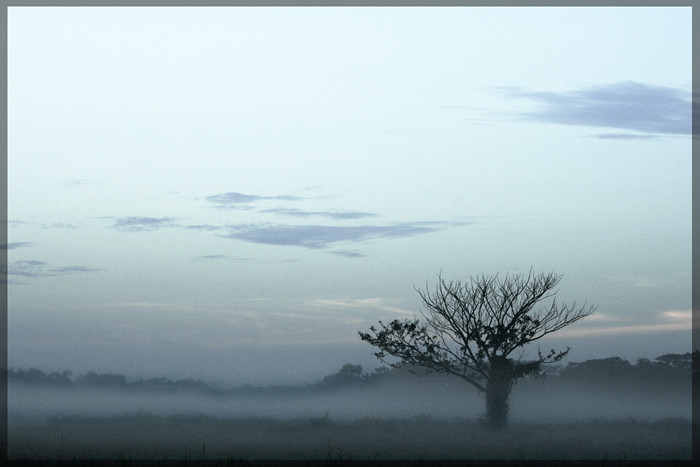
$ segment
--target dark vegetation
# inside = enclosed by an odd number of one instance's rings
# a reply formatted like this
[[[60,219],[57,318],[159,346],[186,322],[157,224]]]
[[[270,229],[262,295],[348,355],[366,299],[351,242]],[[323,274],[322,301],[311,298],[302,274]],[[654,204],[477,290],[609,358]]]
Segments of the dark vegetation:
[[[326,376],[320,381],[303,386],[259,386],[245,385],[226,388],[214,387],[203,381],[190,379],[173,380],[163,377],[128,381],[126,375],[90,371],[82,375],[76,375],[70,370],[49,373],[37,368],[21,369],[12,368],[8,370],[8,383],[33,385],[53,389],[81,388],[170,393],[181,392],[214,395],[277,394],[281,392],[296,394],[312,392],[345,390],[351,388],[368,388],[383,383],[414,381],[414,375],[411,367],[393,368],[381,367],[367,374],[361,365],[347,363],[337,372]],[[565,365],[545,365],[542,369],[542,374],[530,379],[558,385],[568,385],[600,391],[611,389],[618,390],[625,387],[648,391],[682,391],[690,388],[693,353],[663,355],[651,360],[643,358],[632,363],[619,357],[614,357],[569,363]],[[444,385],[462,385],[461,381],[451,378],[435,378],[418,378],[418,384],[425,379],[430,384],[438,380]],[[694,356],[700,358],[700,352],[696,352]]]
[[[671,354],[632,363],[616,357],[561,365],[544,365],[544,378],[525,377],[514,391],[514,417],[506,430],[493,431],[479,419],[481,403],[472,404],[471,412],[463,407],[480,400],[477,391],[465,392],[465,382],[455,377],[435,374],[417,378],[408,368],[381,368],[366,374],[360,365],[348,364],[317,382],[306,386],[214,387],[202,381],[160,378],[129,380],[125,375],[89,373],[77,376],[68,371],[48,373],[38,369],[12,369],[8,371],[10,392],[9,457],[15,459],[276,459],[280,460],[313,459],[344,461],[363,459],[690,459],[691,446],[690,400],[691,354]],[[27,418],[17,403],[24,397],[23,408],[37,406],[56,394],[76,397],[76,407],[84,408],[95,400],[102,400],[81,412],[70,409]],[[129,403],[146,400],[140,409],[112,405],[121,398]],[[178,401],[172,409],[159,409],[158,403],[169,400]],[[207,412],[194,402],[208,401]],[[241,408],[226,412],[237,403]]]

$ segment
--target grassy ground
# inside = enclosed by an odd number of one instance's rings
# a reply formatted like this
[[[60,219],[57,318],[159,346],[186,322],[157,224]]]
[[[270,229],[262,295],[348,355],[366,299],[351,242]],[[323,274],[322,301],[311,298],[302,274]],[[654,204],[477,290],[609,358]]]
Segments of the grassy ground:
[[[186,416],[165,417],[146,414],[107,418],[65,417],[41,424],[10,424],[8,440],[10,459],[131,459],[194,460],[207,459],[346,460],[445,459],[496,459],[605,460],[668,459],[689,460],[691,453],[691,426],[689,420],[671,419],[653,422],[631,421],[597,421],[553,424],[513,423],[507,430],[493,431],[472,420],[446,420],[418,417],[406,420],[365,418],[354,420],[333,420],[325,417],[290,420],[260,419],[222,419],[206,416]]]

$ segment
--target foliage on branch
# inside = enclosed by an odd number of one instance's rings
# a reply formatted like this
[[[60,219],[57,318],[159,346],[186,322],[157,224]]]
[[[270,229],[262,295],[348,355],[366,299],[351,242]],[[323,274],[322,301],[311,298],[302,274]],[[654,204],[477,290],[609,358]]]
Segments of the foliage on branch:
[[[557,304],[556,300],[541,310],[534,310],[537,304],[556,295],[553,289],[563,277],[554,273],[535,275],[531,272],[526,276],[478,276],[465,283],[458,281],[448,282],[440,276],[435,289],[417,290],[427,310],[423,324],[419,319],[401,321],[396,319],[387,325],[380,321],[379,328],[371,327],[369,333],[359,332],[361,339],[380,349],[375,355],[381,360],[395,367],[411,364],[431,370],[458,375],[481,390],[486,390],[480,381],[489,378],[497,360],[502,361],[516,350],[591,314],[596,309]],[[560,360],[569,352],[569,348],[563,351],[551,350],[545,354],[539,352],[536,361],[506,360],[508,374],[515,379],[531,374],[539,374],[542,363],[552,363]],[[400,358],[399,363],[390,363],[385,360],[389,355]]]
[[[487,394],[488,411],[498,423],[503,423],[507,412],[507,397],[515,380],[527,375],[540,375],[542,364],[560,361],[570,350],[557,351],[552,349],[545,354],[538,350],[538,359],[524,362],[521,355],[518,359],[508,358],[516,350],[589,315],[595,311],[595,307],[560,304],[553,298],[562,276],[553,273],[534,275],[531,270],[528,275],[484,276],[471,277],[469,282],[447,281],[440,276],[434,289],[416,290],[420,296],[427,313],[423,313],[424,320],[395,320],[387,324],[379,321],[379,328],[371,327],[368,333],[360,332],[360,338],[381,350],[374,354],[382,361],[394,367],[409,365],[422,367],[426,370],[457,375]],[[550,297],[551,303],[539,309],[534,307]],[[387,362],[388,355],[399,358],[398,362]]]

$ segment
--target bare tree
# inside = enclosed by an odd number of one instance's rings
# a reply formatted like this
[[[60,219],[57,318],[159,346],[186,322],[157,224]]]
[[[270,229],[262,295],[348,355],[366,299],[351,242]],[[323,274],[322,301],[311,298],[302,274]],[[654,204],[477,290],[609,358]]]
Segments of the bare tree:
[[[379,321],[380,329],[371,326],[370,333],[359,332],[361,339],[380,349],[375,355],[382,361],[396,368],[407,365],[421,367],[429,372],[434,371],[456,375],[486,394],[486,420],[493,427],[506,426],[508,410],[508,398],[515,380],[527,375],[541,375],[541,364],[560,361],[571,350],[557,351],[553,349],[544,355],[538,350],[538,358],[533,361],[524,361],[522,347],[583,318],[594,312],[596,307],[558,305],[553,297],[558,292],[554,289],[563,277],[553,273],[534,275],[531,270],[528,275],[507,275],[501,279],[497,275],[472,277],[469,282],[447,282],[440,275],[434,291],[416,289],[427,309],[423,323],[418,319],[401,321],[395,320],[386,325]],[[535,311],[537,304],[552,297],[551,304]],[[389,355],[400,358],[399,363],[389,363],[384,359]],[[520,348],[519,357],[515,359],[508,357]]]

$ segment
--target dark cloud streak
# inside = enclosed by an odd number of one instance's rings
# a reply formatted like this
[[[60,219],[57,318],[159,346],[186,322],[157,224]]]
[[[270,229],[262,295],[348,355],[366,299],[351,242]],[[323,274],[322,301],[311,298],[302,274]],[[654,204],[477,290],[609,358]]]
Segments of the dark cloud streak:
[[[219,230],[223,228],[220,226],[208,225],[186,225],[181,227],[190,230]]]
[[[52,223],[50,224],[41,224],[42,229],[43,228],[52,229],[67,229],[76,230],[81,228],[81,226],[75,224],[63,223]]]
[[[0,250],[8,250],[26,247],[29,247],[33,244],[30,242],[11,242],[13,243],[8,243],[0,245]]]
[[[189,260],[193,262],[218,262],[222,261],[238,263],[256,263],[261,264],[272,263],[277,264],[297,262],[299,260],[291,259],[265,260],[253,257],[236,257],[225,255],[202,255]]]
[[[251,195],[235,192],[228,192],[219,194],[207,196],[205,200],[216,204],[220,207],[239,209],[246,209],[246,206],[239,206],[250,204],[262,200],[279,200],[298,201],[304,199],[300,197],[289,195],[267,196]]]
[[[655,139],[658,137],[654,135],[636,134],[620,134],[616,133],[614,134],[601,134],[595,135],[596,138],[603,139],[614,139],[625,140],[646,139]]]
[[[690,135],[692,128],[692,113],[691,94],[679,89],[627,81],[608,85],[603,85],[565,92],[531,92],[516,87],[498,88],[500,92],[510,97],[526,99],[540,103],[544,106],[543,110],[517,114],[521,119],[568,125],[614,128],[630,130],[650,134]]]
[[[63,266],[50,269],[50,272],[54,275],[67,274],[89,272],[94,272],[101,271],[102,269],[83,266]]]
[[[198,256],[192,259],[191,261],[217,261],[224,260],[230,258],[226,255],[223,255],[220,254],[216,255],[206,255]]]
[[[165,227],[175,227],[178,225],[174,223],[175,219],[168,217],[159,218],[147,217],[122,217],[115,220],[112,227],[119,230],[131,232],[152,231]]]
[[[66,182],[66,186],[69,187],[78,187],[86,183],[88,181],[85,179],[73,179]]]
[[[3,272],[8,275],[13,275],[31,278],[46,277],[63,275],[79,273],[94,272],[102,271],[102,269],[83,266],[70,266],[50,267],[46,262],[35,260],[20,260],[8,265]]]
[[[357,251],[341,250],[337,250],[335,251],[331,251],[327,253],[350,258],[356,258],[365,257],[367,256]]]
[[[266,198],[261,196],[253,195],[248,195],[240,193],[234,192],[229,192],[220,194],[208,196],[205,199],[210,202],[221,204],[228,204],[249,203],[257,201]]]
[[[359,242],[372,239],[410,237],[442,230],[448,224],[443,222],[421,222],[417,223],[400,223],[383,226],[339,226],[305,225],[253,224],[242,224],[228,226],[230,232],[222,237],[254,243],[287,246],[298,246],[313,249],[321,249],[338,242]]]

